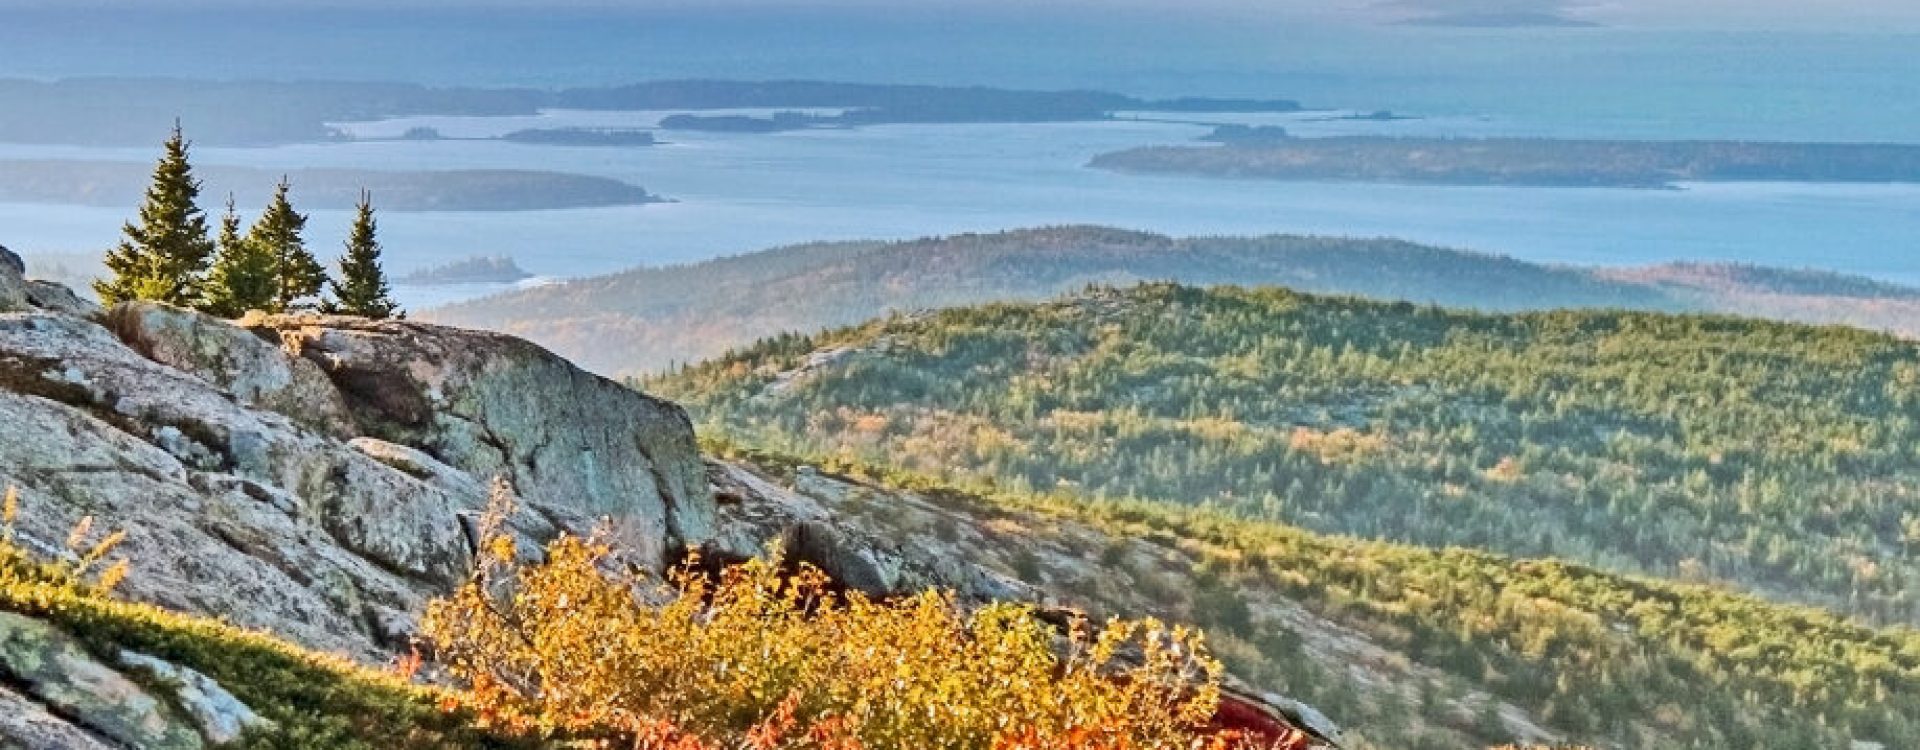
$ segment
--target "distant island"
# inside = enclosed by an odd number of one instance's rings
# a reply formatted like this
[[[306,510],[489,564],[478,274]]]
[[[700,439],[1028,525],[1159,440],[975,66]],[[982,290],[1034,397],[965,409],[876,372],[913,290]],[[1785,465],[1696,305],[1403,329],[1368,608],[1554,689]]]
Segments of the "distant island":
[[[399,276],[396,281],[401,284],[427,286],[479,283],[513,283],[532,278],[532,274],[519,267],[510,256],[484,256],[469,258],[438,266],[419,269]]]
[[[439,211],[512,211],[640,205],[665,201],[641,187],[605,177],[543,171],[507,170],[395,171],[344,169],[273,170],[210,165],[195,170],[205,182],[204,194],[222,196],[232,193],[242,207],[264,202],[267,191],[283,174],[289,178],[302,207],[345,210],[355,205],[362,189],[370,190],[381,210],[408,212]],[[47,159],[43,160],[0,160],[0,201],[122,207],[138,203],[152,167],[145,163]]]
[[[1199,140],[1234,145],[1265,145],[1289,142],[1294,138],[1285,127],[1268,125],[1253,126],[1234,124],[1216,126],[1210,134],[1204,136]]]
[[[628,128],[557,128],[553,129],[527,129],[514,131],[501,136],[501,140],[526,144],[580,146],[626,147],[640,147],[656,145],[657,141],[651,131]]]
[[[840,124],[839,116],[823,116],[794,111],[782,111],[766,117],[742,115],[699,115],[682,113],[663,118],[658,125],[663,129],[670,130],[739,133],[771,133],[820,127],[828,127]]]
[[[675,114],[660,121],[662,129],[746,133],[772,133],[826,127],[855,127],[888,124],[1067,122],[1111,119],[1116,111],[1141,111],[1195,113],[1284,113],[1301,111],[1300,103],[1289,100],[1222,99],[1193,97],[1157,100],[1142,100],[1099,92],[1060,92],[1051,96],[988,89],[930,90],[927,96],[902,98],[882,105],[853,108],[832,116],[793,111],[777,112],[769,116]]]
[[[665,80],[610,87],[558,89],[435,88],[411,84],[339,82],[222,82],[137,78],[91,78],[50,81],[0,79],[1,143],[146,146],[160,137],[176,118],[185,121],[202,145],[255,146],[351,139],[339,124],[415,116],[526,116],[548,109],[697,112],[703,110],[774,109],[842,111],[821,124],[848,126],[896,123],[1054,122],[1104,119],[1119,111],[1240,112],[1294,112],[1302,106],[1293,100],[1203,98],[1145,99],[1111,92],[1084,90],[1054,91],[802,81]],[[804,124],[784,115],[755,118],[728,116],[679,121],[689,129],[732,129],[741,132],[775,132]],[[437,139],[441,134],[424,127],[408,133],[407,138]],[[114,102],[109,111],[98,102]]]
[[[1377,110],[1372,112],[1356,113],[1317,118],[1317,121],[1354,121],[1383,122],[1413,120],[1422,119],[1417,117],[1398,114],[1390,110]]]
[[[1223,146],[1153,146],[1100,154],[1089,163],[1091,167],[1121,172],[1200,175],[1214,177],[1416,183],[1420,184],[1664,188],[1691,181],[1920,182],[1920,145],[1709,141],[1625,141],[1510,138],[1407,138],[1368,136],[1297,138],[1278,127],[1221,126],[1203,139]]]

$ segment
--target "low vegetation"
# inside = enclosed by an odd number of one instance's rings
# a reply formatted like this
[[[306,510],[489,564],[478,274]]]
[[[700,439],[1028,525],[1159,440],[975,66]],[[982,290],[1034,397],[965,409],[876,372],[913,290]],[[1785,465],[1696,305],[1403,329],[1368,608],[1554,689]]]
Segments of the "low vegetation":
[[[191,668],[214,679],[262,717],[274,722],[273,729],[251,729],[239,744],[249,750],[304,750],[314,748],[349,750],[532,749],[536,744],[508,733],[483,729],[459,693],[413,685],[394,672],[369,669],[340,658],[307,651],[265,634],[247,631],[220,622],[113,599],[108,592],[124,567],[106,561],[115,535],[102,535],[85,525],[75,530],[68,555],[50,561],[30,553],[14,536],[12,521],[23,509],[18,495],[8,491],[0,524],[0,610],[44,620],[79,640],[105,662],[126,648]]]
[[[726,570],[711,580],[691,563],[663,582],[612,574],[614,550],[599,540],[560,537],[535,564],[522,564],[509,536],[494,536],[476,579],[429,610],[422,631],[440,658],[498,722],[535,734],[604,741],[619,747],[888,748],[1033,748],[1094,748],[1303,747],[1305,738],[1236,738],[1207,732],[1218,700],[1219,668],[1197,632],[1152,622],[1109,621],[1096,631],[1078,621],[1063,635],[1019,606],[999,604],[965,612],[948,596],[934,591],[885,603],[833,589],[826,577],[806,566],[784,571],[777,554]]]
[[[1155,584],[1155,600],[1190,601],[1196,618],[1213,631],[1236,672],[1324,709],[1359,735],[1353,748],[1449,748],[1461,742],[1406,728],[1405,717],[1424,716],[1439,724],[1478,721],[1471,733],[1490,744],[1509,741],[1498,719],[1450,716],[1439,699],[1464,685],[1487,690],[1577,743],[1638,748],[1781,748],[1846,747],[1854,739],[1910,748],[1920,734],[1920,632],[1905,628],[1871,629],[1821,610],[1785,605],[1709,587],[1612,574],[1561,561],[1520,559],[1460,549],[1437,550],[1317,534],[1286,525],[1241,517],[1217,507],[1186,507],[1156,502],[1090,498],[1061,488],[1042,494],[992,487],[988,482],[957,482],[835,455],[793,456],[710,437],[707,450],[790,476],[804,466],[990,514],[1003,512],[1036,529],[1067,522],[1088,524],[1115,540],[1145,540],[1192,561],[1192,569]],[[1247,620],[1245,602],[1276,594],[1455,679],[1458,683],[1408,687],[1415,699],[1373,683],[1358,697],[1340,680],[1304,668],[1300,642],[1281,621]],[[1127,575],[1117,561],[1102,561],[1116,575]],[[1131,586],[1149,586],[1149,577],[1134,577]],[[1079,592],[1097,605],[1098,592]]]

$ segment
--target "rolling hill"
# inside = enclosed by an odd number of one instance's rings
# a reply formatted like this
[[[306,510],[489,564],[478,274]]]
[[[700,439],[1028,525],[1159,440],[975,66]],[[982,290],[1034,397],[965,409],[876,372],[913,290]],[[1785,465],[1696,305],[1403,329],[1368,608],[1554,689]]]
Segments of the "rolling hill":
[[[1001,301],[1038,301],[1096,284],[1165,280],[1195,285],[1281,285],[1303,290],[1508,312],[1565,307],[1730,312],[1825,323],[1845,323],[1920,335],[1920,291],[1834,274],[1727,266],[1678,266],[1628,270],[1559,267],[1391,240],[1295,236],[1178,238],[1109,228],[1076,226],[919,239],[905,242],[845,242],[798,245],[682,266],[648,268],[511,293],[429,311],[423,317],[456,325],[489,328],[531,338],[598,372],[616,374],[651,372],[713,356],[773,334],[848,325],[893,313]]]
[[[1354,536],[1581,561],[1601,568],[1723,584],[1886,622],[1920,623],[1920,562],[1920,346],[1879,333],[1708,316],[1598,311],[1485,315],[1267,289],[1199,289],[1153,283],[1126,290],[1096,289],[1052,303],[995,305],[884,319],[811,337],[791,334],[647,383],[649,388],[685,404],[709,427],[778,448],[850,456],[1022,490],[1181,503]]]

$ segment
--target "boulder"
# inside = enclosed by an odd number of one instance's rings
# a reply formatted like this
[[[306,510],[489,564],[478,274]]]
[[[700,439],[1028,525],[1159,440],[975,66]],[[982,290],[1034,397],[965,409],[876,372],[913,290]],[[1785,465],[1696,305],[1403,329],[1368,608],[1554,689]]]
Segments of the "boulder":
[[[51,312],[92,319],[103,315],[103,309],[96,303],[81,297],[65,286],[55,282],[35,280],[25,281],[28,301],[31,306]]]
[[[507,526],[531,553],[561,531],[588,533],[605,515],[614,519],[624,560],[656,566],[684,540],[702,540],[713,522],[705,483],[686,483],[702,471],[685,416],[678,409],[568,368],[533,348],[498,337],[434,327],[412,327],[371,353],[354,347],[367,330],[344,318],[347,357],[320,359],[321,346],[304,346],[300,356],[283,351],[272,328],[267,339],[208,316],[144,303],[117,306],[108,318],[115,330],[89,320],[45,311],[0,314],[0,420],[13,436],[0,442],[0,486],[19,486],[30,510],[19,522],[22,542],[53,555],[82,516],[128,532],[122,551],[133,570],[120,591],[136,599],[271,631],[307,646],[375,659],[407,646],[414,620],[428,599],[464,582],[472,559],[475,522],[493,502],[493,479],[502,474],[522,493]],[[432,381],[431,403],[448,414],[399,422],[364,390],[370,378],[406,385]],[[324,329],[302,327],[303,334],[334,343]],[[354,436],[356,423],[376,425],[375,436]]]
[[[169,703],[156,697],[133,680],[94,659],[75,639],[41,621],[9,612],[0,612],[0,676],[58,716],[71,717],[93,732],[127,746],[156,750],[198,750],[206,745],[200,734],[178,716]]]
[[[66,316],[34,313],[0,316],[0,424],[7,424],[13,437],[0,441],[0,486],[19,486],[27,505],[19,530],[24,541],[55,552],[80,517],[95,516],[101,526],[128,531],[122,552],[133,568],[122,593],[177,610],[220,616],[245,626],[269,630],[309,646],[377,658],[388,649],[405,647],[408,627],[427,599],[463,580],[471,554],[467,520],[489,505],[485,483],[441,465],[425,473],[398,470],[377,454],[309,429],[278,413],[253,409],[208,381],[156,363],[125,347],[102,326]],[[558,530],[548,516],[530,511],[514,519],[525,534],[543,539]]]
[[[409,322],[333,316],[250,316],[240,324],[280,341],[283,348],[320,366],[344,396],[355,422],[366,435],[419,449],[441,462],[476,477],[504,476],[528,502],[607,517],[617,540],[639,559],[665,565],[685,545],[703,543],[714,534],[714,512],[690,422],[682,408],[586,372],[538,346],[509,336]]]
[[[24,310],[29,307],[27,284],[24,278],[24,264],[21,258],[0,245],[0,313]]]
[[[48,712],[45,707],[14,691],[0,686],[0,748],[31,750],[49,749],[66,750],[115,750],[112,746],[84,730]]]
[[[238,741],[246,729],[272,727],[274,723],[261,717],[215,681],[201,673],[151,656],[123,650],[117,659],[125,667],[142,671],[172,687],[174,702],[193,718],[204,738],[215,745],[224,745]]]
[[[117,304],[105,313],[105,324],[127,345],[155,362],[206,380],[252,407],[285,415],[304,425],[337,438],[351,438],[356,432],[343,397],[319,367],[310,361],[287,354],[276,344],[207,314],[154,302],[138,301]]]

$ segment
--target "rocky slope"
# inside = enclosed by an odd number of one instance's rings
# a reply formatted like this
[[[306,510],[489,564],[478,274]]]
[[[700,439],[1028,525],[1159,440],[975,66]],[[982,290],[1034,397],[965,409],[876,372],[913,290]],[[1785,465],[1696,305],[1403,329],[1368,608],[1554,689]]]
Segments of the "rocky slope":
[[[849,586],[882,595],[943,585],[970,599],[1043,600],[1042,592],[946,548],[924,548],[886,536],[897,530],[845,521],[837,508],[770,480],[750,467],[701,459],[689,420],[679,407],[593,376],[538,347],[507,336],[416,323],[316,316],[257,316],[231,322],[153,303],[91,307],[56,285],[25,281],[16,257],[0,251],[0,487],[17,487],[24,502],[14,541],[46,558],[71,556],[68,533],[84,520],[127,533],[118,553],[132,565],[121,594],[175,611],[216,617],[312,648],[375,663],[406,647],[424,601],[463,580],[472,556],[472,526],[496,486],[517,496],[511,526],[531,550],[557,534],[607,525],[629,563],[660,570],[691,545],[722,561],[757,554],[775,539]],[[254,716],[225,687],[191,668],[131,651],[107,653],[45,618],[0,610],[0,748],[204,747],[228,740]],[[1242,685],[1229,707],[1237,722],[1272,725],[1316,712]]]

